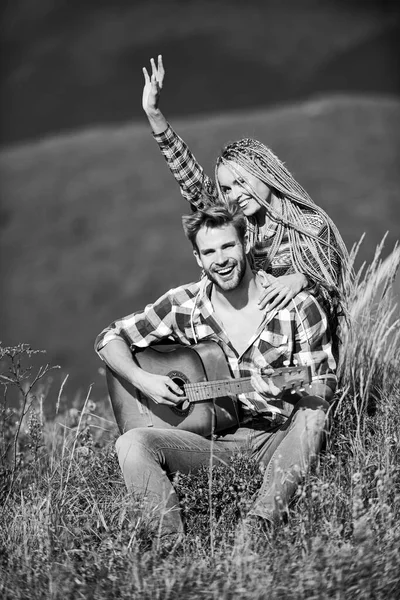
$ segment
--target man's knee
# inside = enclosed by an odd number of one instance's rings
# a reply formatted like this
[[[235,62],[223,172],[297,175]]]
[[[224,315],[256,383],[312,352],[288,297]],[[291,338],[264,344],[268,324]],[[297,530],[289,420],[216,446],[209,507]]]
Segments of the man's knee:
[[[128,431],[117,439],[116,444],[116,448],[117,454],[121,468],[123,469],[123,465],[128,461],[131,465],[136,462],[141,463],[150,448],[151,444],[149,437],[149,430],[146,428],[137,428]]]
[[[326,400],[318,396],[305,396],[299,400],[295,407],[295,411],[302,409],[323,410],[326,414],[330,407],[330,403]]]
[[[331,404],[326,400],[317,396],[306,396],[297,403],[292,414],[291,423],[290,428],[299,427],[316,436],[328,434],[332,425],[329,411]]]

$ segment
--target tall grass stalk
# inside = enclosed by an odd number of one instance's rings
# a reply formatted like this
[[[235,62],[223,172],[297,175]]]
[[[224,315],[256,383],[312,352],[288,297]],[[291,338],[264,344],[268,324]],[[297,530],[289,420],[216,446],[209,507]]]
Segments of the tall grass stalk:
[[[85,410],[87,406],[92,388],[92,384],[89,388],[81,413],[75,435],[72,448],[71,455],[68,467],[66,478],[64,485],[64,492],[61,498],[61,504],[64,502],[65,494],[68,484],[71,472],[71,468],[73,463],[74,455],[80,430],[81,424],[82,424],[82,420],[85,414]]]
[[[384,261],[380,258],[384,243],[384,239],[376,250],[373,261],[367,268],[363,264],[352,280],[346,281],[349,307],[349,322],[343,328],[343,341],[338,372],[341,383],[349,386],[349,391],[360,406],[361,414],[370,401],[377,400],[382,390],[393,382],[393,372],[399,360],[400,334],[400,311],[397,299],[392,292],[392,285],[396,277],[400,262],[400,248],[396,246],[390,256]],[[351,257],[353,265],[359,248],[358,244],[353,250]]]

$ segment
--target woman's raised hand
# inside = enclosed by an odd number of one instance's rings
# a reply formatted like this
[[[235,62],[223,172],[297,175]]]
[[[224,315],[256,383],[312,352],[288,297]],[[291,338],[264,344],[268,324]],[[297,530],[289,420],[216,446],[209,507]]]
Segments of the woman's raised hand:
[[[157,65],[153,58],[150,59],[151,69],[151,76],[145,67],[142,68],[145,82],[143,90],[142,101],[143,109],[147,115],[158,111],[159,107],[159,102],[165,74],[165,70],[163,65],[162,56],[158,54]]]

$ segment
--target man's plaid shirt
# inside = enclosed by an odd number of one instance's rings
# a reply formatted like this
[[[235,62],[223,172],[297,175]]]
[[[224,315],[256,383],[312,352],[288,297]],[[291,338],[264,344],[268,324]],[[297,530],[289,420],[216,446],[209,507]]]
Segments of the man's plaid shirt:
[[[265,312],[265,317],[257,331],[249,341],[247,348],[240,356],[230,342],[220,322],[216,317],[210,300],[212,284],[206,277],[198,282],[172,289],[159,298],[155,303],[149,305],[141,312],[136,312],[114,322],[100,333],[95,342],[95,348],[98,353],[110,340],[123,339],[133,352],[138,348],[144,348],[167,338],[187,346],[191,346],[205,340],[215,341],[223,349],[233,377],[248,377],[268,367],[279,368],[288,360],[291,364],[294,358],[302,365],[308,364],[311,368],[314,380],[323,378],[328,386],[334,390],[336,383],[334,372],[336,366],[332,355],[330,335],[325,314],[311,295],[302,292],[292,301],[290,308],[271,313]],[[280,414],[285,417],[289,416],[292,408],[283,401],[270,399],[264,415],[274,419]],[[252,413],[252,402],[259,401],[261,397],[255,392],[237,396],[242,403],[245,416]]]

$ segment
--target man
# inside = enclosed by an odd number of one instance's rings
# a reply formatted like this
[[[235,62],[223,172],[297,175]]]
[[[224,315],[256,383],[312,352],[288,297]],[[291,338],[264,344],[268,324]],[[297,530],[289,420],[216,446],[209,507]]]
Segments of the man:
[[[329,331],[325,314],[312,296],[302,292],[293,299],[290,307],[279,311],[258,310],[257,306],[262,289],[262,274],[251,271],[247,253],[249,249],[246,220],[238,204],[229,202],[223,205],[218,204],[183,219],[185,233],[192,245],[195,259],[206,275],[200,281],[172,289],[142,312],[135,313],[114,322],[99,335],[96,341],[96,350],[109,368],[157,404],[173,405],[181,401],[182,391],[171,378],[145,372],[134,359],[135,351],[168,338],[187,346],[197,344],[205,339],[217,342],[224,352],[233,377],[252,377],[254,392],[238,396],[240,401],[239,425],[208,438],[180,429],[135,428],[125,433],[117,440],[118,457],[127,487],[145,496],[147,502],[162,514],[162,531],[166,534],[179,534],[183,529],[176,495],[171,480],[176,472],[187,473],[209,463],[211,452],[215,461],[226,461],[237,450],[247,452],[265,466],[264,481],[250,514],[272,523],[280,521],[299,482],[320,450],[329,403],[332,399],[336,383]],[[293,406],[279,400],[279,390],[270,380],[264,381],[260,372],[281,366],[295,359],[311,367],[313,375],[312,392],[296,392],[292,397]],[[265,400],[266,411],[256,414],[253,402],[261,397]]]

